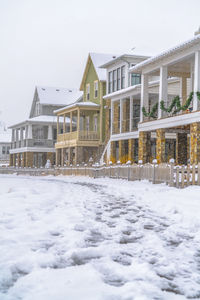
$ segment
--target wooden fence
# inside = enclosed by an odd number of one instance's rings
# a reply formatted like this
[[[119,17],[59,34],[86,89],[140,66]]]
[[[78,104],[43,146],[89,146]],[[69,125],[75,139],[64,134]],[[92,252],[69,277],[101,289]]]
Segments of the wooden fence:
[[[165,183],[171,187],[182,188],[186,187],[190,185],[200,185],[200,163],[197,165],[180,166],[176,166],[173,164],[144,164],[121,165],[99,166],[94,166],[90,167],[86,166],[79,166],[75,167],[73,166],[69,167],[45,169],[46,168],[13,168],[15,167],[0,168],[0,174],[11,174],[15,173],[18,175],[31,175],[36,176],[51,175],[84,176],[88,176],[94,178],[99,178],[106,177],[119,179],[123,179],[131,181],[140,180],[147,180],[155,184],[160,183]]]

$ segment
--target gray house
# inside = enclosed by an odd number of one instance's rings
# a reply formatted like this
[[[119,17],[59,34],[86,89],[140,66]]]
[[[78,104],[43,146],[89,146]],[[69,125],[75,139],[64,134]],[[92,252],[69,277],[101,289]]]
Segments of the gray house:
[[[10,130],[8,130],[3,122],[0,122],[0,166],[5,166],[9,164],[9,154],[11,143],[11,134]]]
[[[82,92],[78,90],[73,89],[46,87],[36,87],[32,104],[29,117],[25,120],[9,127],[12,129],[12,139],[10,153],[10,166],[29,167],[39,167],[44,166],[49,158],[53,166],[55,163],[55,150],[54,146],[56,141],[57,131],[62,132],[64,127],[69,129],[70,125],[70,120],[67,118],[63,118],[58,126],[56,117],[53,111],[75,102],[82,100]]]

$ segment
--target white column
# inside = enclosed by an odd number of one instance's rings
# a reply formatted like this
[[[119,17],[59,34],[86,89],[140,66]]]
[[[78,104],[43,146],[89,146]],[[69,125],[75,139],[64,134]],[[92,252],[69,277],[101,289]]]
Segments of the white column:
[[[190,92],[189,90],[190,93],[194,91],[194,61],[191,61],[190,68]]]
[[[110,135],[114,134],[113,133],[113,121],[114,107],[114,101],[111,100],[111,118],[110,123],[111,121],[110,125],[111,123],[110,130]]]
[[[15,140],[15,131],[16,130],[12,129],[12,142],[16,141]]]
[[[53,138],[53,130],[52,125],[49,125],[48,128],[48,140],[52,140]]]
[[[142,109],[144,106],[147,111],[148,106],[149,95],[148,94],[148,75],[144,74],[142,74],[141,77],[141,99],[140,116],[140,122],[143,122],[144,120],[143,111],[142,113]]]
[[[123,123],[123,99],[120,99],[120,133],[122,133]]]
[[[22,142],[23,138],[23,128],[21,126],[20,131],[20,139]]]
[[[168,80],[167,82],[168,73],[167,66],[163,66],[161,67],[160,68],[160,80],[159,91],[159,95],[158,112],[158,119],[162,118],[162,110],[160,108],[160,102],[163,101],[166,103],[167,103],[168,95]]]
[[[29,124],[28,127],[28,137],[26,138],[31,139],[32,139],[32,124]]]
[[[199,100],[198,100],[196,92],[200,92],[200,51],[196,51],[195,54],[194,72],[194,90],[193,107],[193,111],[194,111],[198,110],[199,104]]]
[[[129,122],[130,120],[129,125],[130,126],[129,129],[130,133],[132,130],[133,116],[133,96],[131,96],[130,99],[130,113],[129,120],[130,118]]]
[[[26,124],[25,129],[25,139],[29,138],[28,137],[28,126]]]
[[[17,128],[15,131],[15,139],[17,143],[19,139],[18,130]]]

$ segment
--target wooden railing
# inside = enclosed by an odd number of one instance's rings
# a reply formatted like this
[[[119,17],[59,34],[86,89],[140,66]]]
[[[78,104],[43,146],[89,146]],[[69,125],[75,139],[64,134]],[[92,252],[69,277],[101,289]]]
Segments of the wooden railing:
[[[73,131],[75,132],[71,132],[60,134],[58,135],[57,142],[62,142],[70,140],[78,139],[84,141],[82,140],[93,141],[99,140],[99,133],[95,131],[79,131],[79,139],[78,136],[78,131]]]

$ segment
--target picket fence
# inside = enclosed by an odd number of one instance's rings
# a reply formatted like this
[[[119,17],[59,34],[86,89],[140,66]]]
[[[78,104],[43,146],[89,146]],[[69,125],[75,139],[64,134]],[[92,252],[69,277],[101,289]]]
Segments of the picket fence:
[[[132,164],[101,166],[85,166],[57,167],[49,169],[41,168],[17,168],[12,167],[0,168],[0,174],[9,174],[26,175],[39,176],[52,175],[57,176],[57,175],[80,176],[88,176],[94,178],[99,178],[106,177],[118,179],[124,179],[129,181],[142,180],[147,180],[155,184],[160,183],[165,183],[171,187],[182,188],[186,187],[190,185],[200,185],[200,162],[198,165],[176,166],[173,164]]]

